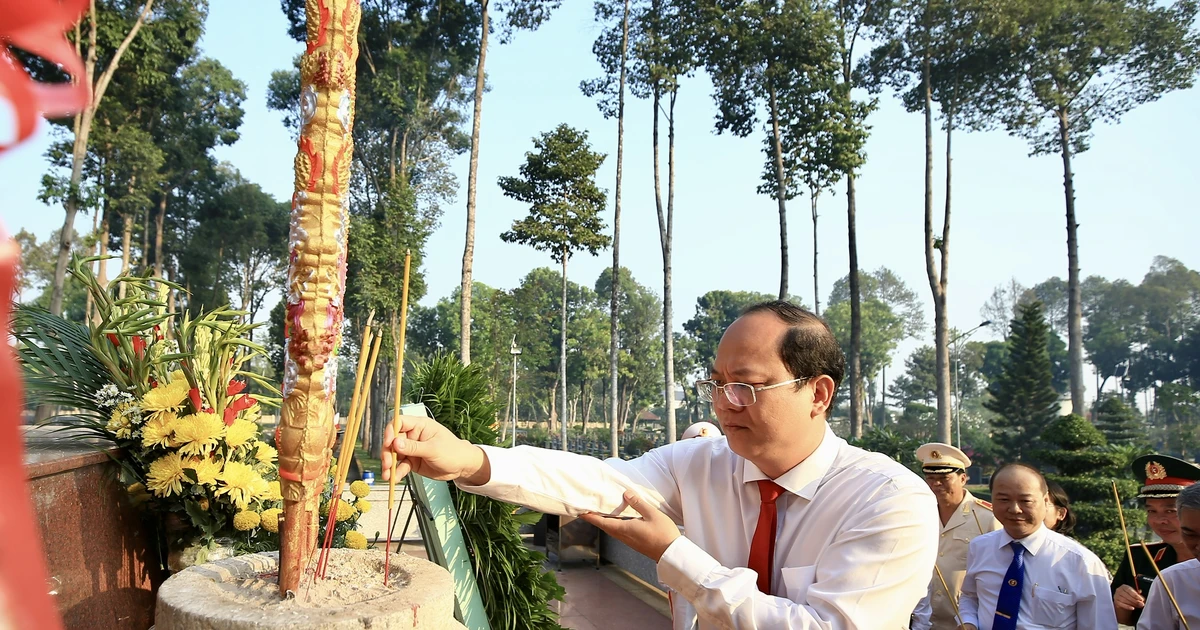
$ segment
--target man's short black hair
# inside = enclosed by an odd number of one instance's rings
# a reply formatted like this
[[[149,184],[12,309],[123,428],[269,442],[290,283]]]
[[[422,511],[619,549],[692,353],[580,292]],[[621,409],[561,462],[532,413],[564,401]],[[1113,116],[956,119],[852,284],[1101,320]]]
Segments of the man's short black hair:
[[[834,394],[845,376],[846,360],[840,346],[826,322],[814,313],[787,301],[775,300],[753,304],[743,311],[742,316],[763,312],[771,312],[790,327],[781,340],[779,352],[782,360],[794,378],[811,379],[823,375],[828,376],[835,382]],[[834,401],[831,397],[830,408]]]
[[[1046,479],[1039,469],[1032,465],[1022,462],[1011,462],[1003,465],[994,472],[989,481],[989,492],[994,491],[994,482],[1002,473],[1011,468],[1023,468],[1035,474],[1039,481],[1039,488],[1043,495],[1049,494],[1049,488]]]

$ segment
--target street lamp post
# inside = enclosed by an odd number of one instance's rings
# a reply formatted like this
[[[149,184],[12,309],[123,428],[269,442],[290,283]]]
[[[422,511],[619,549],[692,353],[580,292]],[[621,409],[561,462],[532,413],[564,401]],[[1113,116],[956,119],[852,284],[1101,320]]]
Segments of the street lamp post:
[[[516,447],[517,421],[517,411],[516,406],[517,402],[516,385],[517,372],[516,372],[518,355],[522,353],[515,343],[515,334],[510,345],[510,353],[512,356],[512,381],[510,398],[511,402],[512,442],[512,446]]]
[[[954,367],[953,384],[955,395],[955,399],[952,409],[955,423],[956,439],[956,447],[961,449],[961,390],[959,385],[960,355],[958,348],[958,340],[965,339],[975,332],[984,327],[992,324],[992,320],[985,320],[975,327],[954,337],[951,341],[954,347]]]

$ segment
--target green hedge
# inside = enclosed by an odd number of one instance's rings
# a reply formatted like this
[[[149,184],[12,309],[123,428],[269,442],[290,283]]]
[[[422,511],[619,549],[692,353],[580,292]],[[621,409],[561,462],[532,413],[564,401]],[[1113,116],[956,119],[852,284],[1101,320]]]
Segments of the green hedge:
[[[1045,478],[1058,482],[1065,490],[1073,503],[1091,502],[1115,506],[1112,491],[1112,479],[1099,477],[1077,477],[1048,473]],[[1117,482],[1119,492],[1127,507],[1130,505],[1129,500],[1136,496],[1139,486],[1138,482],[1119,478]]]

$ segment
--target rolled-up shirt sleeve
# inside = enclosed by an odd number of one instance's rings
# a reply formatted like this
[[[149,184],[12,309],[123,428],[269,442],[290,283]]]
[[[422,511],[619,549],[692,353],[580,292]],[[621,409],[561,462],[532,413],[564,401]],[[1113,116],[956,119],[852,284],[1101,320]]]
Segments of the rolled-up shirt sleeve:
[[[910,578],[916,573],[931,573],[936,553],[937,523],[927,515],[937,513],[929,495],[892,488],[885,496],[864,498],[872,507],[851,518],[815,567],[798,568],[803,577],[786,587],[788,598],[768,595],[758,591],[755,572],[747,568],[726,568],[685,537],[678,538],[666,551],[658,564],[659,580],[691,602],[702,619],[720,628],[753,629],[848,630],[906,626],[914,606],[928,587]]]
[[[918,604],[912,615],[912,621],[911,630],[930,630],[932,622],[932,590],[926,592],[926,595]]]
[[[979,606],[977,590],[978,558],[982,547],[972,540],[968,549],[968,565],[958,601],[958,608],[962,624],[969,624],[979,627]]]
[[[591,511],[612,516],[639,516],[623,499],[624,491],[633,489],[652,505],[679,523],[681,518],[677,502],[677,487],[661,454],[652,451],[635,460],[625,461],[614,459],[602,461],[590,456],[525,446],[506,449],[481,445],[491,464],[491,478],[488,483],[476,486],[457,480],[456,485],[465,491],[525,506],[535,511],[559,515],[577,516]]]

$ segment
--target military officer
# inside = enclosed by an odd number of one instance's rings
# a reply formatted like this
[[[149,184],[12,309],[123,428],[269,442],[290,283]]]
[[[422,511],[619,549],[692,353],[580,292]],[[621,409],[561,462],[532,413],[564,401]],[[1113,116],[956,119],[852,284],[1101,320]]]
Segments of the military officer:
[[[941,443],[927,443],[918,448],[915,455],[921,461],[924,478],[937,499],[941,527],[938,557],[936,563],[937,571],[932,575],[928,593],[914,612],[912,630],[949,630],[959,626],[955,608],[967,566],[967,551],[970,541],[981,534],[999,529],[1000,525],[993,516],[991,504],[975,497],[966,488],[966,470],[972,462],[962,451],[950,445]]]
[[[1160,538],[1162,542],[1147,544],[1146,548],[1160,570],[1195,557],[1183,541],[1176,503],[1180,491],[1200,480],[1200,467],[1170,456],[1154,454],[1137,458],[1132,465],[1133,473],[1143,484],[1137,498],[1144,500],[1149,528]],[[1146,604],[1146,598],[1156,577],[1153,566],[1140,544],[1134,544],[1132,550],[1134,572],[1130,571],[1128,553],[1124,556],[1111,584],[1115,610],[1119,622],[1129,625],[1136,625]]]

